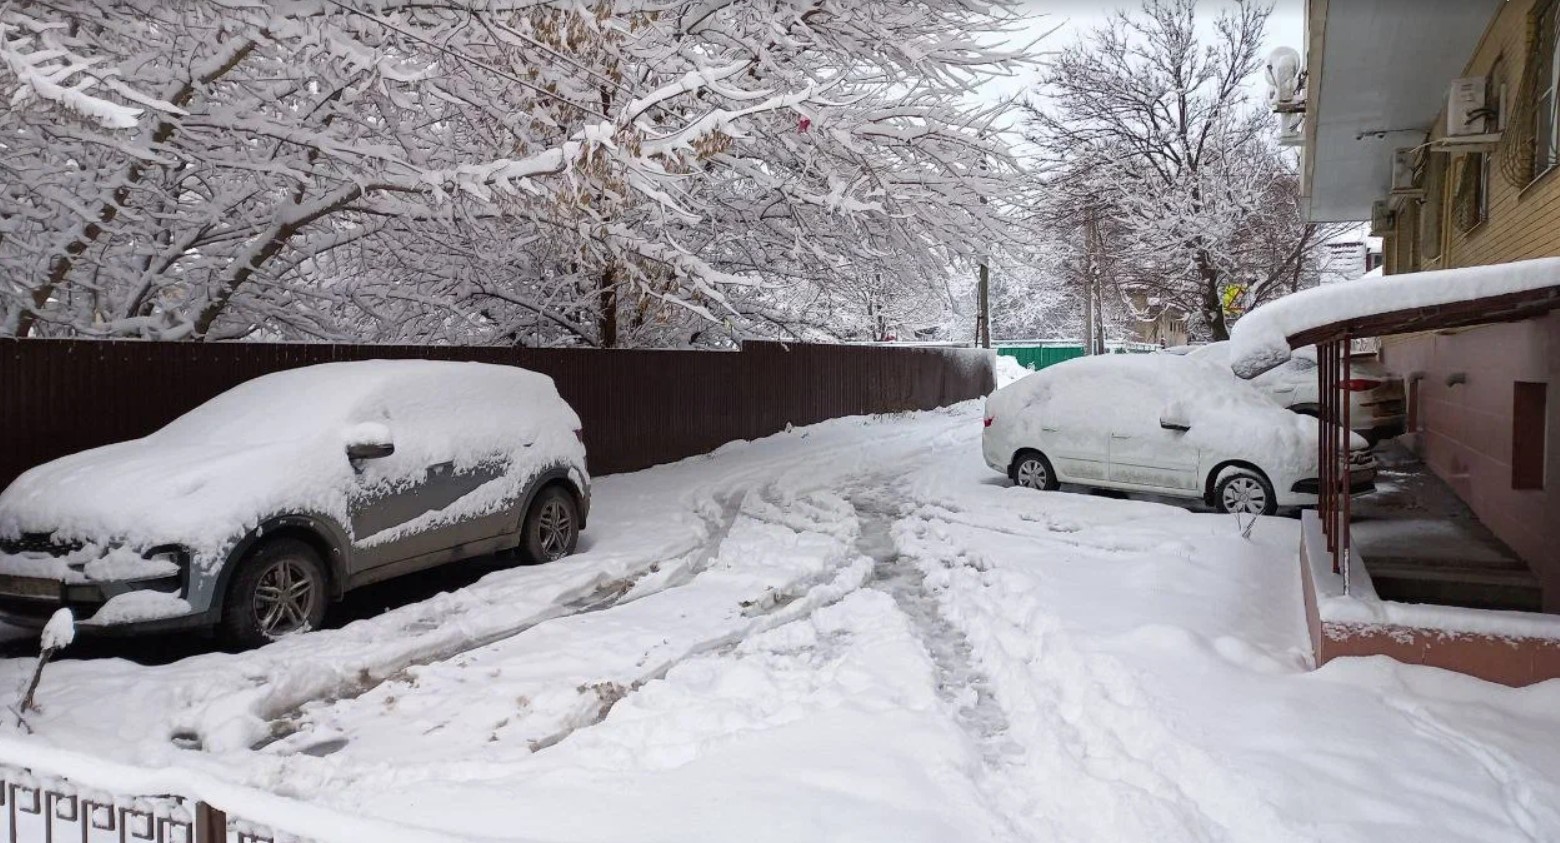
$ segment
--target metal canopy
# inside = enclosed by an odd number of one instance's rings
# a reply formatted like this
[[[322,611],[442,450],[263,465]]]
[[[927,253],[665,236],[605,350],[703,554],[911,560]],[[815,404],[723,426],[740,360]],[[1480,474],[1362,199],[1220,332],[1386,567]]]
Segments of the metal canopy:
[[[1361,338],[1460,328],[1534,317],[1560,308],[1560,284],[1553,286],[1437,305],[1405,309],[1344,320],[1306,330],[1287,337],[1291,348],[1336,341],[1348,338]]]

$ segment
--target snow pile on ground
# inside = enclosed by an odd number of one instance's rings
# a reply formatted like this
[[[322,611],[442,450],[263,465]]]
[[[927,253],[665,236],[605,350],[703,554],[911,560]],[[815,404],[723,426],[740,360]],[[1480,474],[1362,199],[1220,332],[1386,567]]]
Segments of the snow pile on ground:
[[[950,411],[823,423],[649,471],[602,479],[583,553],[557,564],[496,572],[468,588],[336,630],[310,634],[243,655],[210,654],[156,669],[113,660],[57,662],[44,679],[32,738],[0,740],[0,754],[46,762],[73,749],[164,768],[149,784],[229,798],[252,818],[309,816],[320,840],[361,840],[444,831],[482,840],[619,841],[1447,840],[1552,839],[1560,835],[1560,682],[1516,690],[1381,659],[1336,661],[1313,673],[1300,600],[1296,521],[1261,518],[1248,540],[1236,519],[1143,502],[1013,488],[980,461],[980,410],[974,401]],[[0,680],[17,684],[32,660],[0,662]]]
[[[1289,336],[1340,321],[1398,311],[1454,303],[1473,299],[1550,288],[1560,291],[1560,258],[1541,258],[1507,263],[1362,278],[1352,282],[1324,285],[1288,295],[1256,308],[1236,322],[1231,333],[1230,364],[1237,375],[1248,379],[1290,359]]]
[[[420,478],[428,466],[452,460],[457,471],[499,458],[515,464],[493,488],[464,498],[461,504],[495,508],[518,495],[538,470],[554,465],[584,465],[584,451],[575,434],[581,423],[546,376],[515,367],[473,363],[377,360],[317,365],[264,375],[223,393],[147,437],[74,454],[27,471],[0,495],[0,536],[53,532],[55,541],[115,541],[136,551],[174,543],[192,549],[196,566],[215,564],[238,532],[278,513],[318,512],[349,526],[348,496],[366,486],[391,489]],[[344,447],[367,438],[394,441],[395,454],[353,469]],[[4,564],[14,566],[26,563],[11,556]]]
[[[1021,379],[1035,371],[1019,363],[1016,358],[999,354],[995,356],[994,371],[996,387],[1000,388]]]

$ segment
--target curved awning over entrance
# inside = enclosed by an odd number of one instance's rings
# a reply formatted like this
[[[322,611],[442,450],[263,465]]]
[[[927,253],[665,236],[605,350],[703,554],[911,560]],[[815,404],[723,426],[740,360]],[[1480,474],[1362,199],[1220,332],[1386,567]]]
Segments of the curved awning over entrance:
[[[1231,333],[1231,366],[1239,377],[1252,378],[1288,360],[1292,349],[1347,339],[1449,329],[1521,319],[1560,309],[1560,258],[1543,258],[1526,261],[1404,274],[1335,283],[1296,293],[1256,308],[1237,322]]]

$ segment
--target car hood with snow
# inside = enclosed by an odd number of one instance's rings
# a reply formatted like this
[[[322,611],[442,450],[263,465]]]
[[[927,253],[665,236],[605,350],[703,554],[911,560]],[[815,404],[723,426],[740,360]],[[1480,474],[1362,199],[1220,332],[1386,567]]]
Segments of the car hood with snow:
[[[584,450],[575,433],[580,423],[546,376],[509,366],[423,361],[365,361],[319,365],[266,375],[225,392],[146,437],[73,454],[29,470],[0,495],[0,542],[47,535],[51,545],[98,544],[103,552],[120,547],[141,551],[174,544],[189,550],[196,560],[217,560],[238,536],[276,514],[303,512],[326,516],[349,530],[348,505],[359,475],[345,448],[367,438],[392,437],[397,456],[438,461],[454,453],[456,464],[524,454],[525,461],[576,466],[583,476]],[[439,424],[451,406],[462,407],[458,431]]]

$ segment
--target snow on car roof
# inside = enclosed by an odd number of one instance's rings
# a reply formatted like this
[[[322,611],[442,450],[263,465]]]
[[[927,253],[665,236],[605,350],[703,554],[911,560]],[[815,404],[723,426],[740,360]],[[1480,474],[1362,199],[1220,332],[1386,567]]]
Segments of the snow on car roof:
[[[1085,413],[1101,408],[1113,408],[1138,402],[1151,396],[1158,400],[1186,400],[1198,405],[1246,406],[1265,412],[1277,409],[1250,385],[1233,377],[1228,368],[1194,356],[1154,354],[1110,354],[1076,358],[1050,366],[1003,389],[1024,405],[1038,401],[1060,401]]]
[[[1409,273],[1324,285],[1279,298],[1252,310],[1233,325],[1231,340],[1231,367],[1240,377],[1251,378],[1291,358],[1289,337],[1339,322],[1403,310],[1437,306],[1507,294],[1560,287],[1560,258],[1542,258],[1501,264]]]
[[[164,426],[153,436],[190,442],[225,443],[276,442],[318,434],[323,424],[340,424],[369,420],[384,397],[394,395],[398,403],[460,409],[471,424],[483,421],[478,411],[531,414],[553,410],[561,404],[551,377],[517,367],[471,362],[419,360],[368,360],[320,364],[266,374],[231,388]]]

